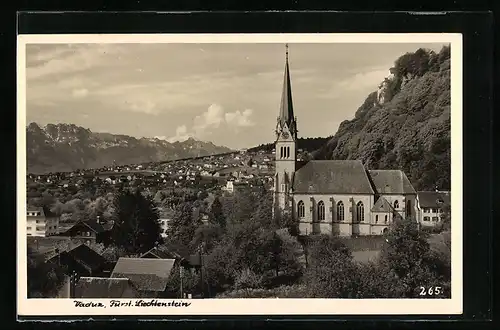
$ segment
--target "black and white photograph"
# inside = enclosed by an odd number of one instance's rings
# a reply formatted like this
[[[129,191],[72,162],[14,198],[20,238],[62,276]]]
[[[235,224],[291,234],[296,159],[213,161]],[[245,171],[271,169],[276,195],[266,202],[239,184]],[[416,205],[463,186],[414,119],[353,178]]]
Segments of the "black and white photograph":
[[[189,313],[189,308],[200,309],[227,304],[271,313],[273,308],[312,313],[329,310],[328,306],[314,307],[314,301],[335,302],[336,308],[358,313],[388,307],[372,299],[391,299],[394,309],[416,307],[403,313],[439,313],[429,298],[448,312],[461,309],[461,211],[452,211],[452,201],[460,203],[461,166],[451,166],[461,155],[461,123],[461,64],[461,40],[459,35],[434,34],[396,35],[269,35],[265,37],[247,34],[236,37],[200,35],[181,37],[124,35],[119,38],[100,36],[25,36],[19,44],[18,147],[18,191],[19,293],[23,302],[72,310],[93,305],[92,313],[115,314],[145,304],[188,308],[168,309],[167,313]],[[358,309],[363,299],[371,300],[364,311]]]

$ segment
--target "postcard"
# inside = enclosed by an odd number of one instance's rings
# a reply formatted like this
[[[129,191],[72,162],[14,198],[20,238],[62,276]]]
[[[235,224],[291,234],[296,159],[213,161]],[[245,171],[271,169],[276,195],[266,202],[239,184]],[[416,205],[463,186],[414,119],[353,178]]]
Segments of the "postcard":
[[[317,34],[220,34],[18,35],[17,181],[18,297],[18,316],[139,315],[377,315],[462,314],[462,36],[458,34]]]

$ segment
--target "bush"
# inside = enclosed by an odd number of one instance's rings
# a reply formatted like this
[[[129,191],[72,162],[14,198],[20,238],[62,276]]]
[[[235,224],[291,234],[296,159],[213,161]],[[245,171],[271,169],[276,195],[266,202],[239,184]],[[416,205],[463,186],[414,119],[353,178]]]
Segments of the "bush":
[[[296,298],[307,298],[307,289],[305,285],[294,284],[296,285],[285,286],[281,286],[276,288],[270,289],[258,289],[240,290],[236,290],[225,292],[216,296],[216,298],[227,298],[231,299],[240,298],[287,298],[291,299]]]

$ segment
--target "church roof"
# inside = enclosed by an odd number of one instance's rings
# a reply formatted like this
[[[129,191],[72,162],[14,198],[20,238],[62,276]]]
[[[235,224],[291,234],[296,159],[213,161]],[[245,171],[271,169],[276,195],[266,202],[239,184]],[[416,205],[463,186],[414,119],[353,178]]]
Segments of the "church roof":
[[[291,83],[288,60],[288,46],[287,44],[286,59],[283,87],[281,100],[280,109],[278,120],[278,125],[283,128],[286,123],[292,134],[295,132],[295,119],[294,115],[292,98]]]
[[[383,197],[379,197],[377,201],[375,203],[371,210],[373,212],[382,212],[386,213],[387,212],[391,212],[395,210],[393,208],[391,204]]]
[[[374,194],[364,167],[361,161],[357,160],[311,160],[295,172],[293,186],[294,193],[312,194],[317,193],[352,194]]]
[[[371,179],[373,183],[374,187],[379,194],[416,194],[416,192],[409,180],[403,171],[399,170],[370,170],[369,173]]]

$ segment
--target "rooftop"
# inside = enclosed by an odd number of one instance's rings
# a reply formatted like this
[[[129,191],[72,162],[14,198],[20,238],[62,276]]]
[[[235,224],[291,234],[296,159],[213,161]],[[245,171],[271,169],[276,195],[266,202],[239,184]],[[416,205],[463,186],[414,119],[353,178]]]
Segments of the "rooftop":
[[[126,258],[122,257],[118,261],[111,275],[111,278],[128,278],[135,288],[142,291],[165,291],[166,286],[175,261],[174,259],[142,258]]]
[[[306,163],[296,171],[293,180],[293,189],[294,193],[299,193],[310,194],[314,193],[357,194],[372,194],[374,193],[362,162],[358,160],[313,160]]]
[[[75,298],[134,298],[134,290],[131,286],[127,278],[111,278],[89,277],[81,277],[75,286]]]
[[[403,171],[399,170],[369,170],[370,177],[376,190],[380,194],[416,194],[416,192],[409,180]]]
[[[448,191],[420,191],[417,193],[420,207],[427,208],[435,208],[439,207],[443,205],[450,205],[451,201],[451,193]]]

